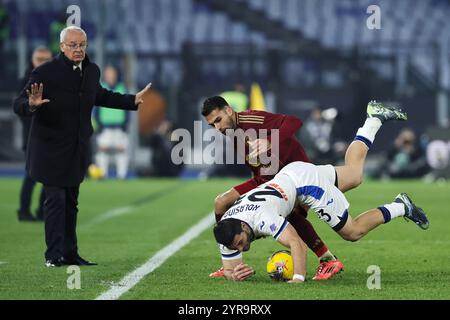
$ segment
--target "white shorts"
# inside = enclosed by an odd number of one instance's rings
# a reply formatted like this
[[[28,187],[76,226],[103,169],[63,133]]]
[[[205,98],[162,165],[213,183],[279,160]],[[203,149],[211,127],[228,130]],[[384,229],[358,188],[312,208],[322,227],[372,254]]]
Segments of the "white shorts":
[[[347,221],[349,204],[344,194],[335,186],[337,177],[335,169],[332,165],[322,165],[318,166],[307,163],[299,162],[293,162],[282,169],[279,173],[285,173],[290,176],[294,183],[296,188],[298,200],[303,204],[311,207],[318,214],[319,218],[325,222],[336,231],[340,230],[344,226]]]
[[[129,142],[128,139],[128,134],[119,128],[105,128],[97,137],[97,144],[99,148],[103,148],[108,149],[110,148],[115,149],[120,149],[127,150]]]

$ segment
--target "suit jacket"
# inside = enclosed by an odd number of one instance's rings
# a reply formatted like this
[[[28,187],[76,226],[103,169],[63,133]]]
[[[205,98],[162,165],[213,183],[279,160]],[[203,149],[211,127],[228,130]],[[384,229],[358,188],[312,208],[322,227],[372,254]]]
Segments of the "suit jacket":
[[[50,186],[69,187],[78,186],[83,180],[89,164],[88,154],[89,140],[93,132],[91,121],[92,107],[96,105],[129,110],[137,110],[134,95],[125,95],[112,92],[101,87],[99,82],[100,72],[98,65],[90,62],[87,56],[82,64],[82,77],[78,72],[73,70],[73,63],[61,53],[53,59],[34,69],[26,86],[19,97],[14,101],[14,110],[18,115],[23,116],[31,115],[32,119],[28,144],[26,168],[29,174],[33,179]],[[51,101],[43,105],[34,112],[30,112],[26,90],[30,88],[32,83],[44,83],[43,99],[48,99]]]
[[[28,138],[30,130],[31,122],[31,117],[29,116],[19,116],[20,119],[22,124],[22,149],[25,153],[28,142]],[[19,82],[19,88],[18,86],[19,95],[22,91],[22,90],[27,84],[30,77],[31,73],[34,68],[30,62],[30,66],[27,69],[24,76]]]

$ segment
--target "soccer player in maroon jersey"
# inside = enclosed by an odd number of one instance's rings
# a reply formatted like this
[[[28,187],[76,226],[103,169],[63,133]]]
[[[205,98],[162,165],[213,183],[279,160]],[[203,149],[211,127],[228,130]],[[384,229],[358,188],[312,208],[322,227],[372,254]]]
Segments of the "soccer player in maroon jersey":
[[[210,126],[225,134],[227,130],[234,130],[241,129],[245,131],[251,129],[256,130],[257,136],[254,141],[246,141],[245,152],[245,164],[251,168],[253,174],[253,178],[235,187],[216,197],[215,202],[215,216],[217,222],[239,197],[261,184],[273,179],[276,173],[289,163],[296,161],[310,162],[308,157],[295,135],[302,125],[302,121],[296,117],[287,115],[277,114],[261,111],[253,111],[235,112],[221,96],[215,96],[205,100],[203,105],[202,114]],[[342,270],[343,266],[342,262],[335,257],[318,235],[311,224],[306,218],[307,210],[299,206],[294,209],[287,219],[310,249],[316,254],[320,262],[313,280],[327,280]],[[277,128],[279,135],[279,141],[272,141],[279,144],[279,155],[273,155],[278,161],[278,171],[269,175],[265,175],[264,166],[258,161],[253,160],[259,156],[270,153],[272,146],[270,131]],[[223,267],[209,276],[214,277],[224,276]],[[259,133],[261,129],[266,129],[267,137],[260,137]]]

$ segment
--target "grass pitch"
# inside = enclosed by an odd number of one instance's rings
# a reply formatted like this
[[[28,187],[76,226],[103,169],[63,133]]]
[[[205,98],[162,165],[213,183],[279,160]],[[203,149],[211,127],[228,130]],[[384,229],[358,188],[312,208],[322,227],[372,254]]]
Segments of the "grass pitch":
[[[418,205],[424,208],[430,220],[430,229],[425,231],[399,218],[379,228],[357,243],[345,242],[311,211],[308,217],[330,249],[344,262],[345,271],[328,282],[316,282],[311,280],[318,263],[314,253],[309,253],[307,282],[299,285],[274,282],[264,273],[268,255],[283,247],[271,239],[257,240],[252,246],[252,250],[244,255],[245,261],[256,269],[256,275],[247,281],[238,283],[208,277],[209,273],[216,270],[220,264],[220,257],[210,228],[188,244],[122,296],[121,299],[246,300],[377,299],[450,299],[450,184],[428,184],[418,181],[397,181],[381,182],[365,181],[363,185],[347,194],[350,205],[350,214],[354,216],[368,209],[390,202],[400,192],[407,192]],[[0,299],[94,299],[127,274],[141,265],[162,248],[178,237],[212,211],[213,198],[241,181],[236,180],[187,181],[171,180],[89,181],[82,183],[79,200],[78,235],[79,253],[85,258],[98,262],[98,267],[81,267],[81,289],[68,289],[67,280],[70,275],[65,268],[44,268],[44,224],[18,222],[16,212],[21,181],[17,179],[0,179]],[[368,273],[369,266],[377,266],[381,269],[380,289],[368,289],[367,284],[372,273]],[[35,191],[35,204],[39,194]]]

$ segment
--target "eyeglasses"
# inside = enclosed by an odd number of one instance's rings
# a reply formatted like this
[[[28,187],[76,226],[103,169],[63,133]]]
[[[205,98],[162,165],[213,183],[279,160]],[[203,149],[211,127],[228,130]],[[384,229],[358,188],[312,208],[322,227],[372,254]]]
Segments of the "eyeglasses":
[[[74,50],[78,49],[78,48],[82,50],[86,50],[86,49],[88,46],[88,44],[70,44],[64,43],[69,49],[73,51]]]

